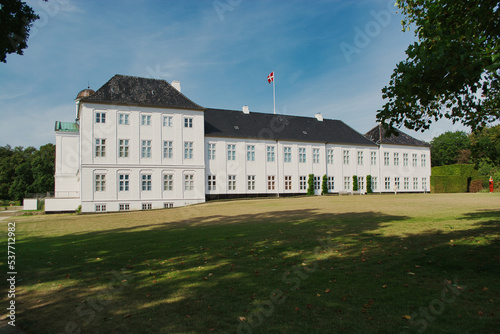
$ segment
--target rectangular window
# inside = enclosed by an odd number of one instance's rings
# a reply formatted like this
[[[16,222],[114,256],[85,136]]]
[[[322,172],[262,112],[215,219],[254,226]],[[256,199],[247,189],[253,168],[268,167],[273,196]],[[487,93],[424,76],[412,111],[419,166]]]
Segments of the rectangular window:
[[[208,186],[208,190],[216,190],[216,175],[209,175],[207,176]]]
[[[187,191],[192,191],[194,188],[194,175],[192,174],[186,174],[184,177],[184,190]]]
[[[349,152],[348,150],[344,150],[343,153],[343,161],[344,165],[349,165]]]
[[[129,155],[129,140],[127,139],[120,139],[119,142],[119,157],[124,158],[128,157]]]
[[[164,141],[163,144],[163,158],[167,159],[171,159],[173,156],[173,142],[171,141]]]
[[[292,188],[292,176],[285,176],[285,182],[284,187],[285,185],[285,190],[291,190]]]
[[[385,190],[390,190],[391,188],[391,184],[390,177],[385,177]]]
[[[371,152],[371,165],[376,165],[377,163],[377,152]]]
[[[302,190],[307,190],[307,181],[306,176],[300,176],[299,179],[299,189]]]
[[[120,203],[119,206],[119,211],[128,211],[130,210],[130,206],[129,203]]]
[[[395,190],[399,190],[400,188],[400,179],[399,177],[395,177],[394,180],[395,186]]]
[[[365,180],[363,176],[358,176],[358,190],[361,190],[359,191],[364,192],[365,186]]]
[[[235,144],[228,144],[227,147],[227,160],[229,161],[233,160],[232,161],[236,160],[236,153]]]
[[[385,166],[389,166],[390,162],[389,161],[389,152],[384,152],[384,164]]]
[[[106,212],[106,204],[96,204],[95,207],[95,212]]]
[[[334,178],[333,176],[329,176],[327,180],[327,185],[328,191],[333,191],[334,189]]]
[[[118,114],[119,118],[119,124],[122,125],[129,125],[129,114],[120,113]]]
[[[426,156],[425,154],[421,154],[421,167],[426,167]]]
[[[255,146],[253,145],[247,145],[247,161],[255,161]]]
[[[129,174],[119,174],[119,191],[129,191]]]
[[[104,174],[95,174],[95,191],[105,191],[106,189],[106,175]]]
[[[363,153],[362,151],[358,151],[357,154],[357,164],[359,165],[363,165]]]
[[[152,203],[142,203],[142,210],[152,210]]]
[[[255,175],[248,175],[247,178],[247,189],[250,190],[255,190]]]
[[[407,190],[409,189],[409,177],[404,177],[404,189]]]
[[[321,177],[319,176],[314,176],[314,189],[316,190],[320,190],[321,188]]]
[[[375,191],[378,187],[378,178],[376,177],[372,177],[371,187],[372,191]]]
[[[141,187],[142,191],[151,191],[152,187],[152,175],[150,174],[142,174],[141,177]]]
[[[228,190],[236,190],[236,175],[228,175]]]
[[[418,177],[414,177],[413,180],[413,190],[417,190],[418,188]]]
[[[275,190],[275,176],[268,176],[268,190]]]
[[[408,157],[408,153],[403,153],[403,166],[408,166],[408,161],[409,161]]]
[[[193,118],[189,117],[184,117],[184,127],[187,128],[192,128],[193,126]]]
[[[95,156],[98,157],[105,157],[106,153],[106,148],[105,143],[106,145],[106,139],[96,139],[95,142]]]
[[[216,154],[216,144],[214,143],[208,143],[208,160],[215,160]]]
[[[193,157],[193,142],[184,142],[184,159],[192,159]]]
[[[144,158],[151,158],[151,140],[142,140],[141,145],[141,157]]]
[[[102,112],[96,112],[95,115],[95,123],[105,123],[106,119],[106,113]]]
[[[284,162],[287,163],[291,163],[291,155],[292,155],[291,151],[291,147],[284,147]]]
[[[165,202],[163,206],[164,209],[169,209],[174,207],[174,203],[169,202]]]
[[[299,163],[306,163],[306,148],[299,148]]]
[[[272,146],[267,146],[267,162],[274,162],[275,160],[275,154],[274,149],[276,149]]]
[[[166,191],[172,191],[173,189],[173,174],[164,174],[163,177],[163,190]]]
[[[344,190],[351,190],[351,177],[347,176],[345,176],[344,179]]]
[[[320,152],[319,148],[313,148],[313,163],[319,163],[320,156]]]
[[[172,127],[172,116],[163,116],[163,127]]]
[[[334,149],[328,149],[327,154],[327,163],[329,164],[333,164],[334,162]]]
[[[393,154],[394,162],[394,166],[399,166],[399,153],[395,153]]]
[[[413,153],[415,154],[412,154],[412,165],[413,167],[417,167],[417,154]]]
[[[424,176],[422,179],[422,187],[425,193],[426,190],[427,192],[427,180]]]
[[[151,115],[141,115],[141,125],[143,125],[147,126],[151,125]]]

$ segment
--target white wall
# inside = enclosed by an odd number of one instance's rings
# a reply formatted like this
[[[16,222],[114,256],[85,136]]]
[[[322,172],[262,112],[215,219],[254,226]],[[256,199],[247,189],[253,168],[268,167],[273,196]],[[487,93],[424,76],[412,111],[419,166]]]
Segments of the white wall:
[[[374,146],[359,146],[324,144],[320,143],[226,138],[214,137],[205,137],[205,158],[207,163],[206,168],[205,184],[207,194],[215,195],[226,194],[279,193],[306,193],[307,189],[299,189],[299,177],[303,175],[307,178],[310,173],[320,177],[326,174],[335,178],[334,188],[332,192],[350,191],[352,187],[352,176],[357,175],[365,177],[370,174],[378,175],[378,161],[373,167],[370,163],[370,152],[378,152],[378,148]],[[228,144],[236,146],[236,160],[228,161],[227,156]],[[256,190],[247,190],[247,178],[250,174],[256,176]],[[215,160],[208,160],[208,144],[216,144],[216,155]],[[255,161],[247,161],[247,145],[255,146]],[[208,190],[208,175],[216,175],[216,190]],[[228,175],[236,175],[236,190],[228,190]],[[267,162],[267,147],[274,147],[275,162]],[[284,162],[284,147],[291,147],[291,162]],[[276,186],[275,190],[268,190],[268,176],[275,176]],[[306,162],[299,162],[299,148],[306,148]],[[328,149],[334,149],[334,159],[333,164],[327,163],[327,155]],[[285,176],[291,176],[292,184],[291,189],[285,189]],[[319,149],[319,163],[313,163],[313,149]],[[344,176],[349,177],[351,181],[350,189],[344,190]],[[343,151],[349,151],[349,164],[343,164]],[[357,151],[363,152],[363,164],[357,165]],[[316,191],[317,194],[321,193],[321,189]]]
[[[94,212],[96,204],[106,205],[106,211],[117,211],[120,204],[128,204],[130,210],[142,209],[142,203],[150,203],[153,208],[163,208],[164,203],[171,203],[176,206],[198,203],[205,201],[204,174],[204,113],[199,111],[141,107],[110,106],[97,104],[82,104],[80,116],[80,135],[82,158],[81,172],[82,184],[82,212]],[[106,139],[105,146],[106,153],[104,157],[95,157],[95,139]],[[163,174],[173,174],[174,187],[172,191],[163,191]],[[129,174],[129,191],[119,191],[119,174]],[[119,157],[119,139],[125,139],[129,141],[128,157]],[[96,191],[95,174],[105,175],[106,187],[104,191]],[[173,147],[172,158],[163,157],[163,141],[172,141]],[[144,140],[151,141],[151,157],[141,157],[141,147]],[[142,191],[142,175],[151,175],[151,190]],[[184,178],[186,174],[193,175],[194,190],[185,190]],[[186,159],[184,153],[184,142],[192,142],[193,157]],[[104,124],[95,122],[95,112],[106,113],[106,120]],[[118,124],[120,113],[129,114],[129,125]],[[151,116],[150,125],[141,125],[141,115]],[[172,116],[172,126],[163,126],[163,116]],[[192,118],[192,128],[184,127],[184,117]]]
[[[79,197],[80,186],[79,167],[80,163],[79,150],[79,132],[72,132],[56,131],[56,150],[55,173],[55,197]]]

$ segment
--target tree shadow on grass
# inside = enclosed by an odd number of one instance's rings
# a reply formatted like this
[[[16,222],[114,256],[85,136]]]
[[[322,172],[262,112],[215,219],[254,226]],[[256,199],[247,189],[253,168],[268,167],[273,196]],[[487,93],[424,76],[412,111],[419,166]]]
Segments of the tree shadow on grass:
[[[27,237],[18,243],[23,261],[19,271],[24,289],[18,299],[22,304],[18,308],[19,324],[27,333],[62,333],[66,332],[99,333],[183,333],[230,332],[281,333],[290,332],[307,333],[356,332],[364,330],[390,331],[407,326],[400,314],[405,309],[410,312],[429,303],[426,291],[434,291],[439,298],[443,278],[470,281],[480,272],[489,283],[498,272],[498,266],[486,266],[492,259],[483,258],[498,250],[498,239],[472,246],[467,238],[498,233],[498,226],[493,224],[495,212],[471,213],[462,219],[479,220],[475,229],[436,234],[432,232],[401,237],[383,235],[383,226],[405,221],[409,217],[388,215],[376,212],[327,214],[311,210],[273,211],[261,214],[215,215],[204,217],[189,217],[181,222],[161,223],[52,237]],[[442,324],[448,330],[448,318],[443,316]],[[462,244],[449,244],[452,239],[463,240]]]

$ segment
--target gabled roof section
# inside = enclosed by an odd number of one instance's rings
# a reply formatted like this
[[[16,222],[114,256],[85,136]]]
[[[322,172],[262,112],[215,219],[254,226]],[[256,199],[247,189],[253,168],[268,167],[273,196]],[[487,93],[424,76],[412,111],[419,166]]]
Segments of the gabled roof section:
[[[210,137],[243,138],[299,141],[372,146],[376,146],[375,143],[367,139],[362,135],[341,121],[326,119],[319,121],[315,118],[284,115],[280,115],[251,112],[247,115],[241,111],[226,110],[218,109],[207,109],[205,112],[205,136]]]
[[[55,131],[70,132],[78,132],[79,130],[79,126],[77,123],[71,122],[64,122],[56,121],[55,124]]]
[[[430,147],[430,144],[419,140],[412,137],[398,130],[395,131],[398,133],[397,137],[394,133],[389,137],[385,137],[386,131],[381,125],[377,125],[372,129],[365,134],[365,137],[379,144],[389,144],[398,145],[415,146]]]
[[[80,100],[86,102],[109,103],[114,104],[127,105],[150,106],[155,107],[196,110],[204,110],[205,108],[193,102],[166,81],[164,80],[136,77],[117,74],[113,77],[93,94]]]

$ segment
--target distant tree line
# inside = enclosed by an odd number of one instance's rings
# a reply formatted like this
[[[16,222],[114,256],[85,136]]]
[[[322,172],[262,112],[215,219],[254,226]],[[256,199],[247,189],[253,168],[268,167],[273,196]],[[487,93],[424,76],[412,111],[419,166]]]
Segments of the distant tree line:
[[[484,127],[481,131],[478,131],[468,134],[462,131],[446,132],[434,138],[431,142],[431,162],[433,167],[438,166],[457,164],[468,164],[473,163],[481,175],[487,175],[494,176],[495,180],[500,178],[500,125]]]
[[[24,197],[26,193],[42,193],[54,191],[55,157],[55,145],[51,144],[46,144],[37,149],[31,146],[26,148],[20,147],[13,148],[9,145],[0,148],[0,200],[20,200]]]

